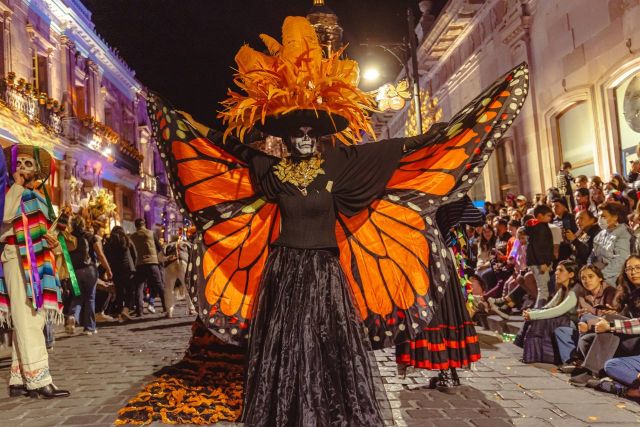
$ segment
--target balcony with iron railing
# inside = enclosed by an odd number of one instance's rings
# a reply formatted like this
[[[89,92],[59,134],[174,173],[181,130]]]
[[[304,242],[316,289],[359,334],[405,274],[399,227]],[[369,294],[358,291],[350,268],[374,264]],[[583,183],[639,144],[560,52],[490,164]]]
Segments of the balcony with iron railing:
[[[24,114],[31,123],[43,126],[51,134],[79,142],[115,163],[115,166],[123,168],[135,175],[139,173],[141,163],[143,156],[132,143],[110,127],[98,121],[95,117],[87,116],[79,118],[66,116],[64,105],[51,98],[44,92],[39,93],[24,78],[16,79],[15,73],[11,72],[4,78],[0,79],[0,102],[11,110]]]
[[[81,129],[81,139],[88,141],[88,146],[114,161],[116,166],[129,170],[133,174],[138,174],[140,169],[140,164],[143,159],[142,155],[131,142],[124,138],[110,127],[98,121],[94,117],[86,116],[80,119]]]
[[[64,106],[57,101],[47,96],[45,92],[38,93],[31,85],[21,78],[16,81],[14,73],[9,73],[8,76],[0,80],[0,101],[10,109],[23,114],[28,118],[31,123],[41,125],[51,133],[57,135],[62,135],[63,131],[62,120],[64,113]]]

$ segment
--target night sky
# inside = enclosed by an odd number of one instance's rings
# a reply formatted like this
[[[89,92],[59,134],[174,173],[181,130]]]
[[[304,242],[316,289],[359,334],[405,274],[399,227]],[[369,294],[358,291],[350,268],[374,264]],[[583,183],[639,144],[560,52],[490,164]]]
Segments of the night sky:
[[[306,15],[313,4],[311,0],[81,0],[90,11],[97,30],[136,72],[137,77],[143,84],[168,98],[175,106],[190,112],[198,119],[209,124],[218,124],[215,115],[232,82],[233,57],[244,42],[259,50],[264,48],[257,35],[264,32],[281,41],[281,24],[287,15]],[[384,67],[389,70],[385,80],[391,81],[400,68],[396,60],[379,48],[364,48],[361,43],[401,42],[407,33],[407,5],[413,5],[418,20],[417,0],[326,0],[326,4],[337,14],[344,31],[343,40],[349,43],[348,56],[359,61],[363,69],[369,61],[382,62]],[[445,0],[435,0],[436,8],[441,8]]]

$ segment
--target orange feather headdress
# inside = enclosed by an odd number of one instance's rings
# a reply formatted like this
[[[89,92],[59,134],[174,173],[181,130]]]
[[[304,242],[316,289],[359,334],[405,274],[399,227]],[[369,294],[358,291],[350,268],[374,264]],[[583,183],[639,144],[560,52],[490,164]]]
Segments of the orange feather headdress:
[[[368,113],[376,108],[372,97],[358,88],[359,68],[355,61],[339,59],[344,48],[325,58],[314,28],[305,17],[286,17],[282,30],[282,44],[268,35],[260,34],[261,39],[269,51],[269,55],[257,51],[246,45],[241,47],[235,58],[238,68],[233,82],[245,93],[239,93],[229,90],[227,99],[221,103],[225,109],[217,115],[227,127],[225,137],[233,131],[241,140],[249,129],[258,126],[268,129],[268,122],[278,120],[284,117],[294,117],[298,111],[304,111],[307,121],[311,111],[320,120],[329,120],[332,125],[331,133],[336,133],[337,138],[347,144],[361,141],[361,131],[374,135]]]

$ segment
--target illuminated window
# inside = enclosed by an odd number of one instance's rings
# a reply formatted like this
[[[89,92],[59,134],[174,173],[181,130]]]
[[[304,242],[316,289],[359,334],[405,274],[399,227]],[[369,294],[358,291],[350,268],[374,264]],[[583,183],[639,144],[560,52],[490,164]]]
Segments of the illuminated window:
[[[626,174],[631,161],[637,159],[636,148],[640,142],[640,73],[631,76],[614,90],[615,101],[619,134],[619,139],[622,167],[622,172]]]
[[[589,106],[587,102],[582,101],[571,106],[561,114],[556,117],[558,138],[560,154],[559,164],[565,161],[572,163],[572,175],[575,176],[583,174],[588,176],[595,175],[594,158],[594,151],[596,140],[594,125]]]
[[[40,92],[48,93],[48,61],[47,57],[43,55],[39,55],[37,50],[33,49],[32,52],[32,81],[33,87],[37,89],[39,93]]]

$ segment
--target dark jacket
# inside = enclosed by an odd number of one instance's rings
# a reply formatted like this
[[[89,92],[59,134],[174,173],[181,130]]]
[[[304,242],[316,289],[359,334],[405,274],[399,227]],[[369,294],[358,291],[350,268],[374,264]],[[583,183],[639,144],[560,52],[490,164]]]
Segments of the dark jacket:
[[[586,265],[593,248],[593,242],[595,237],[601,230],[598,224],[594,224],[593,226],[589,228],[586,232],[582,234],[571,243],[576,259],[577,263],[581,265]]]
[[[104,247],[105,255],[112,269],[113,275],[116,277],[125,278],[130,276],[135,270],[136,252],[133,243],[129,241],[126,247],[121,246],[115,239],[111,238],[106,243]]]
[[[149,230],[145,228],[139,229],[130,236],[131,240],[134,244],[137,256],[136,263],[136,267],[141,265],[150,264],[159,264],[158,255],[162,248],[156,236]]]
[[[561,229],[563,232],[569,230],[573,232],[573,233],[577,232],[578,228],[576,224],[574,216],[570,212],[565,212],[562,218],[556,217],[553,219],[552,223]],[[557,261],[560,261],[568,259],[571,256],[572,252],[571,244],[565,240],[559,244],[559,252]]]
[[[553,237],[548,224],[540,222],[534,219],[527,222],[525,226],[525,231],[528,237],[528,240],[526,252],[526,262],[528,266],[552,265],[554,259],[553,248]]]

